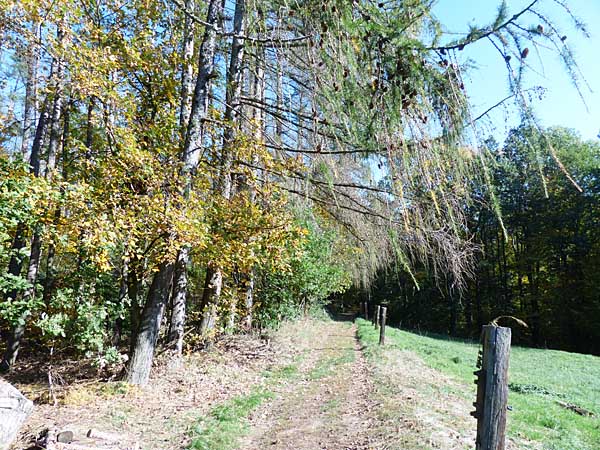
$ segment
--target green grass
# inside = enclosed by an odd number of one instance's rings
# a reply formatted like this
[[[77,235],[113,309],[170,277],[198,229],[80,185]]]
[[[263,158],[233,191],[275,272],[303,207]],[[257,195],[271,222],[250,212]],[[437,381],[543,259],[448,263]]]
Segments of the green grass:
[[[263,372],[263,376],[268,379],[276,381],[288,379],[292,379],[296,378],[299,374],[299,370],[297,364],[290,364],[283,366],[279,367],[272,370]]]
[[[228,450],[237,448],[239,442],[239,438],[244,435],[247,429],[247,418],[251,411],[257,408],[264,401],[273,397],[272,392],[259,390],[252,393],[246,396],[237,397],[213,408],[207,416],[200,419],[197,425],[194,427],[192,435],[192,442],[189,449],[198,450]]]
[[[250,395],[234,398],[222,404],[216,406],[205,416],[200,418],[191,431],[192,441],[189,450],[230,450],[238,447],[240,438],[244,436],[248,429],[247,416],[265,401],[274,398],[273,392],[257,387]],[[263,376],[271,386],[285,380],[295,379],[300,375],[297,363],[292,363],[287,365],[277,367],[263,372]]]
[[[316,380],[324,378],[332,374],[337,370],[337,366],[354,362],[355,358],[354,349],[346,349],[341,356],[331,357],[325,357],[319,361],[317,365],[308,373],[308,380]]]
[[[509,372],[510,384],[509,405],[514,409],[509,413],[508,430],[510,436],[519,436],[542,443],[545,450],[596,450],[600,448],[600,357],[557,351],[512,347]],[[427,365],[465,383],[465,393],[471,392],[475,399],[474,372],[479,345],[465,341],[439,337],[423,336],[389,327],[386,328],[386,346],[383,350],[377,346],[379,333],[368,321],[358,320],[358,333],[368,355],[389,349],[407,350],[416,353]],[[558,405],[557,401],[574,404],[593,412],[596,417],[583,417]]]

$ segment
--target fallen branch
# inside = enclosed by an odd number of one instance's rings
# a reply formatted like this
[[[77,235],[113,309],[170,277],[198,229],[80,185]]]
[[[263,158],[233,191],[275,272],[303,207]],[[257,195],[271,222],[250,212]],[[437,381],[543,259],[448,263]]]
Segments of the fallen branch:
[[[593,417],[596,415],[593,412],[579,406],[573,404],[560,401],[557,400],[556,403],[560,406],[564,408],[572,411],[582,416]]]

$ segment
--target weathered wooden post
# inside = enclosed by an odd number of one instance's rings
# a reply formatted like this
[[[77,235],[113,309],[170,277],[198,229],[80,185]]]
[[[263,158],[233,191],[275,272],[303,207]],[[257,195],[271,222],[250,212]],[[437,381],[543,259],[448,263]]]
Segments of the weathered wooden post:
[[[387,307],[381,307],[380,331],[379,344],[381,346],[385,344],[385,333],[386,319]]]
[[[483,350],[478,359],[478,369],[475,373],[478,377],[476,381],[477,387],[477,400],[474,404],[476,410],[470,414],[477,419],[477,427],[476,450],[505,450],[506,417],[508,393],[508,375],[511,333],[511,328],[488,325],[483,327],[482,340]]]
[[[364,319],[367,320],[368,320],[368,303],[366,302],[364,302]]]
[[[380,309],[381,309],[380,305],[377,305],[374,314],[374,326],[376,329],[379,325],[380,313]]]

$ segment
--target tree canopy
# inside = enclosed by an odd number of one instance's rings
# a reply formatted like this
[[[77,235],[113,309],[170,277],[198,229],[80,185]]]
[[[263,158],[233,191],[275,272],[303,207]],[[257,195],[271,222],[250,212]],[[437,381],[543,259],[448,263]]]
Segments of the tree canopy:
[[[0,208],[1,318],[6,334],[3,368],[12,367],[26,332],[50,350],[87,352],[99,358],[115,354],[127,337],[130,347],[129,382],[146,384],[157,341],[171,349],[177,359],[191,330],[204,342],[223,332],[271,324],[349,288],[366,289],[388,269],[406,273],[414,289],[422,288],[421,268],[458,292],[470,288],[470,276],[480,268],[479,244],[470,237],[474,211],[486,202],[491,211],[476,213],[504,229],[498,243],[520,227],[513,220],[519,176],[528,178],[528,196],[539,189],[591,198],[584,188],[594,181],[565,148],[578,145],[567,132],[547,136],[539,126],[520,84],[529,52],[539,46],[554,47],[577,82],[577,67],[563,35],[541,11],[542,0],[535,0],[518,12],[500,2],[494,22],[466,30],[460,38],[448,40],[440,20],[432,15],[432,1],[260,0],[134,0],[127,2],[98,0],[0,1],[2,124],[0,130]],[[471,68],[456,56],[478,41],[486,41],[506,64],[512,98],[527,128],[512,134],[502,157],[475,140],[478,118],[473,118],[463,78]],[[585,193],[573,194],[564,179]]]

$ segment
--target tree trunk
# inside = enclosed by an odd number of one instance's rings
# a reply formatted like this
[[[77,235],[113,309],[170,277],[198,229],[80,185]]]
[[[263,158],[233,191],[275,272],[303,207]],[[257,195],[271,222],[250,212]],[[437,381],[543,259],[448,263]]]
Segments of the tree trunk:
[[[17,323],[12,328],[8,338],[7,347],[3,356],[2,362],[0,362],[0,370],[5,371],[9,371],[13,366],[16,361],[19,351],[21,342],[25,333],[25,326],[27,318],[30,314],[30,310],[26,310],[21,313]],[[29,285],[23,295],[22,301],[26,304],[35,294],[35,283],[37,279],[38,272],[41,253],[41,241],[39,233],[35,232],[32,239],[30,257],[28,266],[27,279]]]
[[[141,316],[140,299],[141,283],[135,270],[131,270],[128,274],[127,281],[127,288],[130,305],[129,316],[130,314],[130,330],[131,330],[129,342],[129,354],[133,353],[135,341],[140,328]]]
[[[51,77],[54,87],[54,93],[53,106],[50,125],[50,135],[45,173],[45,177],[50,180],[56,165],[56,156],[60,138],[60,116],[62,108],[62,62],[58,60],[53,60],[54,65]],[[35,295],[40,263],[42,244],[40,230],[35,230],[31,242],[31,248],[27,274],[27,281],[29,285],[23,295],[23,303],[27,304]],[[25,324],[30,311],[25,309],[10,334],[4,356],[0,366],[1,370],[9,370],[14,364],[18,355],[20,344],[25,332]],[[40,165],[39,153],[43,131],[40,127],[46,126],[41,116],[38,136],[37,130],[32,150],[32,170],[35,175],[39,175]],[[56,38],[61,42],[63,35],[63,31],[59,28]]]
[[[46,98],[40,116],[30,154],[30,173],[39,177],[40,161],[40,153],[47,122],[47,108],[48,98]],[[22,270],[23,258],[20,254],[25,245],[25,225],[20,222],[17,226],[15,236],[11,248],[11,256],[8,273],[14,276],[19,276]],[[7,298],[16,299],[17,291],[11,291],[5,297],[5,301]]]
[[[265,80],[265,73],[263,61],[264,57],[264,49],[258,56],[259,59],[255,65],[254,70],[250,77],[251,84],[250,89],[251,95],[257,102],[264,103],[265,97],[265,90],[264,86]],[[252,318],[254,303],[255,270],[251,269],[247,275],[245,282],[245,293],[244,298],[245,314],[242,321],[243,326],[248,329],[252,329]],[[264,130],[265,122],[264,109],[257,107],[253,107],[251,111],[252,126],[254,126],[253,137],[257,145],[263,145],[264,141]],[[252,186],[248,186],[250,203],[256,202],[256,189]],[[252,162],[254,167],[260,164],[256,155]],[[258,18],[264,23],[264,19],[262,15]]]
[[[56,276],[56,270],[54,266],[55,248],[54,243],[50,243],[48,247],[46,263],[46,269],[43,287],[43,300],[44,304],[48,304],[53,293]],[[66,167],[66,152],[70,129],[70,110],[72,106],[72,102],[67,102],[64,108],[63,115],[63,125],[61,146],[62,160],[62,178],[65,182],[67,178]],[[61,216],[61,212],[60,208],[56,208],[53,221],[56,226]]]
[[[252,328],[254,300],[254,296],[255,276],[254,270],[252,270],[246,282],[244,299],[245,303],[245,315],[243,319],[243,325],[246,329],[250,330]]]
[[[148,383],[156,345],[172,279],[173,267],[173,263],[163,263],[154,277],[149,291],[147,300],[142,313],[139,331],[136,336],[130,361],[128,367],[126,380],[129,383],[142,386]]]
[[[14,363],[18,353],[20,342],[24,334],[24,325],[27,315],[27,311],[24,311],[18,322],[14,325],[8,336],[6,348],[3,358],[0,364],[0,371],[9,371]],[[40,153],[46,126],[47,118],[46,114],[48,101],[48,97],[46,97],[39,119],[30,155],[30,172],[35,176],[39,176],[40,164]],[[9,273],[15,276],[19,276],[22,270],[23,260],[20,254],[25,245],[25,227],[22,223],[18,223],[16,232],[11,249],[12,253],[9,265]],[[36,243],[35,232],[31,242],[30,261],[27,277],[28,282],[33,269],[31,262],[33,257],[35,268],[35,275],[37,278],[37,264],[39,261],[39,242]],[[15,301],[18,295],[17,290],[11,290],[5,297],[5,301],[9,299]]]
[[[237,314],[237,310],[238,296],[236,295],[231,299],[231,303],[229,308],[229,312],[227,324],[226,329],[227,333],[231,334],[234,332],[235,326],[235,319]]]
[[[186,312],[187,282],[187,271],[189,260],[189,248],[186,246],[181,248],[176,262],[173,282],[172,311],[170,325],[170,332],[168,338],[169,344],[173,349],[176,357],[181,356],[183,347],[183,341]]]
[[[217,302],[220,298],[222,286],[222,272],[210,265],[207,269],[205,287],[203,297],[202,319],[200,325],[200,334],[205,335],[214,328],[217,316]]]
[[[39,51],[37,45],[31,45],[27,52],[27,77],[25,85],[25,94],[23,114],[23,123],[21,147],[21,152],[24,160],[28,160],[31,149],[31,142],[34,136],[35,120],[36,115],[37,81],[37,75],[39,60]],[[41,31],[39,21],[32,23],[32,31],[35,36],[39,38]]]
[[[61,129],[60,119],[62,110],[63,98],[63,62],[59,59],[54,61],[55,66],[53,75],[54,85],[54,96],[50,124],[50,136],[46,164],[45,177],[50,181],[53,177],[56,166],[56,161],[60,143]],[[62,41],[64,34],[60,26],[57,33],[58,42]]]
[[[232,194],[231,168],[233,159],[233,151],[232,147],[235,135],[235,128],[239,122],[239,115],[243,76],[244,44],[244,38],[246,23],[246,0],[236,0],[233,29],[234,37],[232,41],[230,62],[227,73],[226,88],[226,99],[225,122],[228,124],[224,132],[223,141],[223,146],[220,163],[220,173],[217,187],[218,191],[217,195],[221,195],[225,199],[229,199]],[[208,295],[200,329],[203,334],[208,332],[214,327],[216,320],[216,314],[220,300],[223,278],[221,268],[213,262],[207,271],[210,288],[204,292]]]
[[[189,121],[187,129],[186,138],[181,158],[184,163],[183,171],[188,177],[193,174],[198,164],[202,148],[203,123],[207,116],[210,85],[210,80],[214,77],[217,29],[220,29],[221,20],[223,15],[223,5],[222,0],[210,0],[208,7],[206,22],[212,25],[206,27],[199,53],[199,67],[193,96]]]
[[[87,108],[86,134],[85,144],[86,150],[86,156],[91,159],[91,152],[93,141],[93,112],[95,104],[94,98],[90,97]]]
[[[194,36],[194,22],[186,14],[184,27],[182,77],[180,116],[180,128],[183,139],[183,145],[181,158],[185,165],[186,177],[183,196],[187,197],[190,189],[192,172],[198,164],[197,153],[190,152],[186,145],[191,144],[185,140],[186,133],[192,112],[193,74]],[[169,345],[173,348],[175,358],[181,357],[182,352],[185,321],[188,282],[187,277],[190,250],[189,246],[184,244],[179,251],[174,272],[172,302],[172,310],[168,337]],[[195,109],[194,114],[203,120],[207,113],[207,100],[203,98],[199,101],[200,109]],[[214,65],[214,46],[212,55],[202,54],[200,65],[202,67]],[[190,11],[195,11],[195,0],[185,0],[185,10]],[[199,122],[201,128],[197,130],[200,148],[202,143],[202,122]],[[206,94],[208,88],[203,88],[198,90],[201,96]],[[202,49],[210,51],[210,46],[203,42]],[[204,40],[210,39],[213,34],[205,35]],[[209,11],[209,21],[215,16]],[[202,83],[209,83],[209,79],[203,79]],[[209,57],[209,62],[204,58]]]
[[[454,294],[454,289],[451,280],[447,276],[446,281],[447,292],[450,312],[449,317],[450,321],[449,326],[449,334],[452,336],[456,335],[458,318],[458,300]]]
[[[192,183],[192,178],[199,162],[203,141],[203,125],[208,113],[210,83],[215,70],[215,58],[217,47],[216,43],[217,31],[220,27],[223,14],[223,3],[219,0],[211,0],[208,6],[206,22],[213,26],[206,26],[199,53],[198,73],[190,108],[189,94],[191,87],[191,78],[193,70],[189,61],[193,54],[193,23],[186,18],[183,48],[184,63],[182,69],[182,96],[180,114],[180,124],[183,129],[187,125],[187,129],[181,155],[185,183],[183,195],[187,196]],[[187,294],[187,267],[189,263],[189,247],[184,244],[178,254],[174,283],[173,298],[173,307],[170,342],[174,347],[176,356],[181,354]],[[193,8],[195,3],[193,0],[186,0],[186,9]]]
[[[185,132],[190,118],[192,101],[192,96],[194,88],[193,79],[194,33],[194,22],[186,13],[185,17],[182,56],[183,61],[182,66],[181,95],[180,118],[180,128],[182,132],[183,140],[185,140]],[[195,0],[185,0],[185,9],[191,12],[195,12]]]

